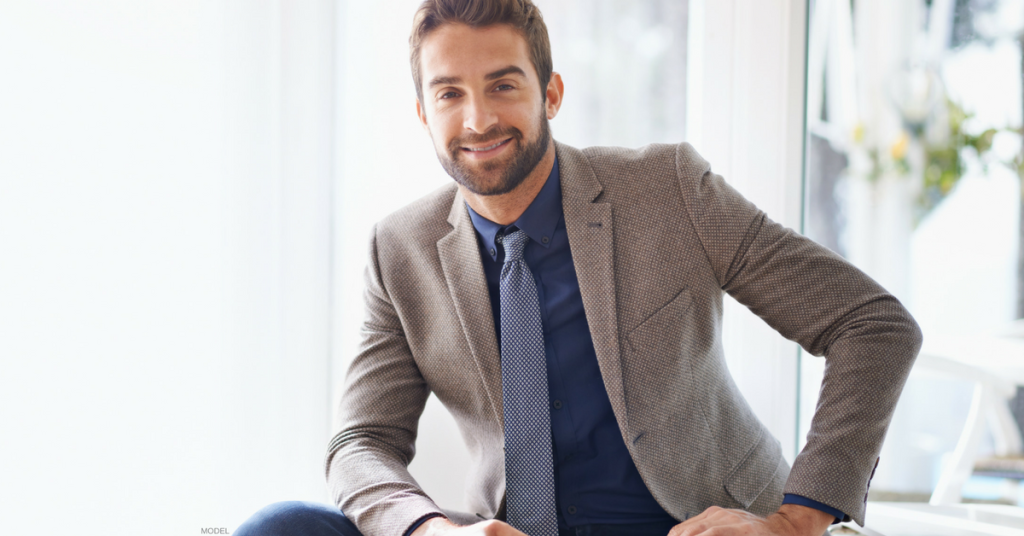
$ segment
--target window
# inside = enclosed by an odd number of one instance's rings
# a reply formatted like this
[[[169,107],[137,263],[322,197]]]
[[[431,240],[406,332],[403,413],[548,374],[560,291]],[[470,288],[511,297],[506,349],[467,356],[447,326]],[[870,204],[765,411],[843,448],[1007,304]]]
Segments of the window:
[[[1012,386],[1018,380],[1011,369],[1024,364],[1024,352],[1013,355],[1014,333],[1024,313],[1024,269],[1019,250],[1024,236],[1021,215],[1022,42],[1019,37],[1024,21],[1024,3],[1016,0],[911,0],[904,2],[817,0],[811,2],[808,68],[806,211],[805,232],[862,268],[905,303],[923,328],[926,346],[896,410],[871,489],[871,500],[928,500],[956,460],[953,454],[972,403],[974,381],[941,366],[944,359],[996,374]],[[801,437],[808,431],[824,362],[806,355],[802,359]],[[963,487],[965,498],[1019,502],[1015,486],[1005,480],[973,477]],[[980,458],[1005,450],[1008,440],[997,435],[985,438],[978,450]]]

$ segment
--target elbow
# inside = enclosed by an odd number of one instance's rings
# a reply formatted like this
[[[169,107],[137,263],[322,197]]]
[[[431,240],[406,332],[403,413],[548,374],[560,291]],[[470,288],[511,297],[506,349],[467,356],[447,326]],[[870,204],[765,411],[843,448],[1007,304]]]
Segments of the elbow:
[[[889,354],[893,371],[898,370],[903,371],[904,375],[908,375],[920,352],[923,344],[923,332],[920,326],[907,309],[894,298],[891,299],[897,303],[896,315],[891,315],[886,323],[890,326],[886,329],[890,332],[889,339]]]
[[[923,344],[923,332],[920,326],[907,309],[901,303],[900,306],[904,336],[904,345],[909,351],[911,361],[915,360],[921,349]]]
[[[923,343],[923,333],[918,323],[908,314],[911,327],[911,334],[915,358],[921,350]]]

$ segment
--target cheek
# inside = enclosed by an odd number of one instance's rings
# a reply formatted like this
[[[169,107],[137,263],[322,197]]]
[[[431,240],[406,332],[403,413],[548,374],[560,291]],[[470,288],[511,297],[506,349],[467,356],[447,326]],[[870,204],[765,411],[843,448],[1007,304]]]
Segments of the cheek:
[[[540,131],[542,122],[542,117],[546,117],[546,112],[542,110],[538,113],[538,109],[531,109],[530,111],[517,114],[513,122],[509,124],[520,129],[527,138],[531,139],[536,138]]]
[[[428,122],[428,131],[431,139],[434,145],[439,151],[447,148],[449,142],[454,138],[457,133],[453,133],[450,127],[443,122],[435,119]]]
[[[496,111],[500,122],[506,125],[518,127],[519,129],[530,128],[536,120],[536,112],[537,108],[534,103],[517,103],[496,107]]]
[[[430,129],[431,135],[438,143],[446,144],[461,133],[461,125],[455,113],[439,113],[432,118],[428,125]]]

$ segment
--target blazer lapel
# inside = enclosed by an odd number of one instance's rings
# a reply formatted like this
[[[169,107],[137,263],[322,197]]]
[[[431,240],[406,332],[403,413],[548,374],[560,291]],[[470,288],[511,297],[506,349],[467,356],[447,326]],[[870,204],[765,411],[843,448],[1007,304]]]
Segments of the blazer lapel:
[[[462,327],[499,425],[503,427],[503,413],[501,367],[489,294],[480,257],[476,234],[461,194],[457,190],[447,222],[453,226],[452,231],[437,242],[442,269]]]
[[[579,150],[556,142],[557,154],[560,168],[563,208],[569,241],[585,312],[604,384],[624,437],[628,429],[619,346],[614,260],[613,223],[611,204],[594,202],[603,190],[585,156]]]

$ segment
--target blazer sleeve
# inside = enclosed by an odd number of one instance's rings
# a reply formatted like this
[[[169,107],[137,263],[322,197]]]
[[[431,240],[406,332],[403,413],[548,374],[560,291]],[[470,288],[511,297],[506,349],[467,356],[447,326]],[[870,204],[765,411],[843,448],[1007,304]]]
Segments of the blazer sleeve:
[[[418,520],[430,514],[442,514],[442,510],[422,491],[407,469],[414,456],[418,422],[429,394],[429,389],[413,359],[400,320],[382,279],[377,246],[377,229],[375,225],[370,245],[370,258],[365,273],[364,297],[366,316],[362,326],[360,348],[348,370],[335,422],[335,434],[329,444],[325,465],[328,488],[335,503],[365,536],[400,536]]]
[[[731,187],[687,144],[679,145],[676,154],[677,173],[683,192],[684,204],[721,288],[765,321],[781,335],[800,344],[809,353],[827,358],[819,399],[804,449],[797,457],[783,490],[836,508],[863,525],[867,491],[894,408],[923,341],[919,327],[901,303],[868,276],[834,252],[773,221]]]

